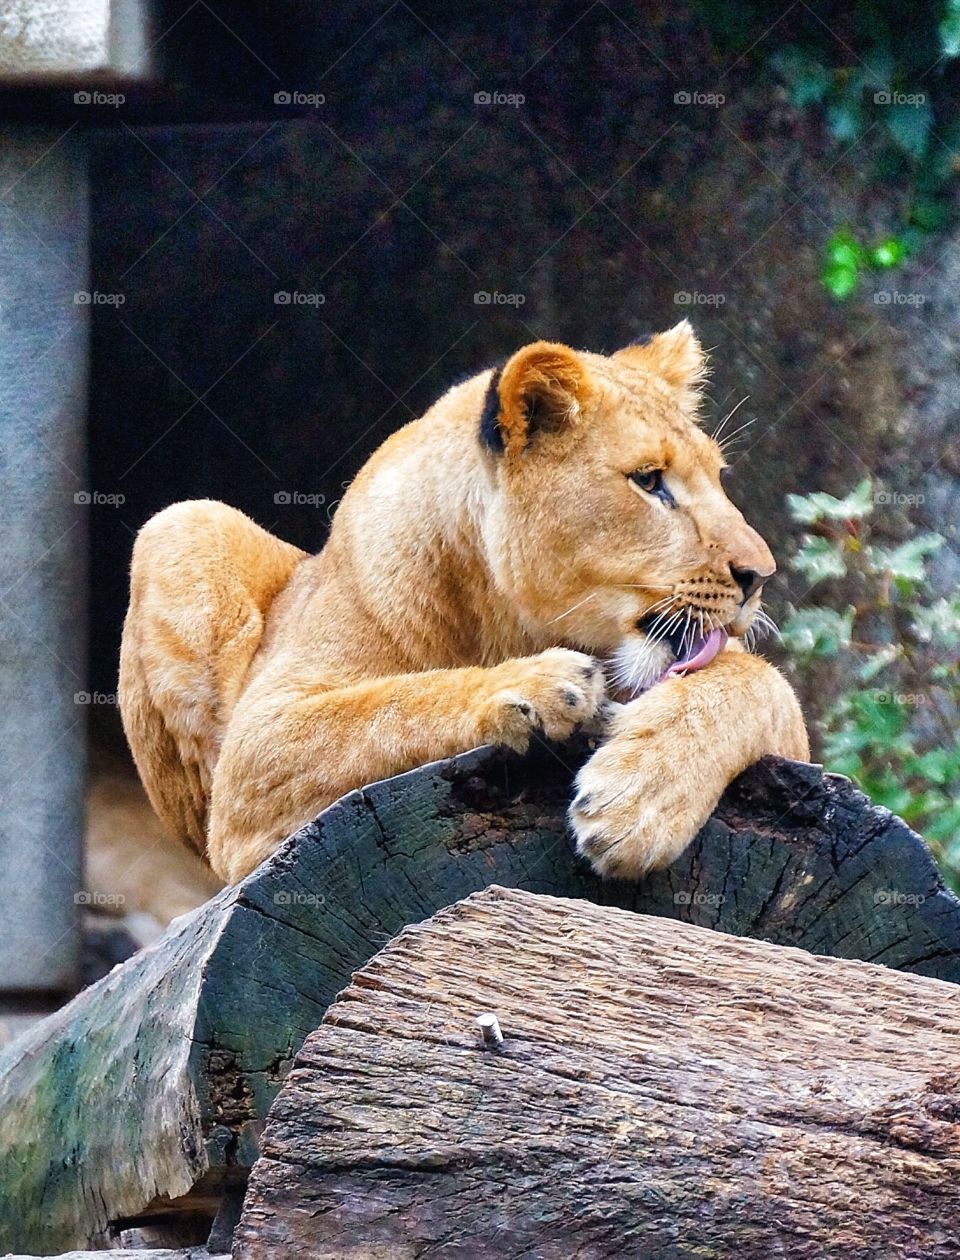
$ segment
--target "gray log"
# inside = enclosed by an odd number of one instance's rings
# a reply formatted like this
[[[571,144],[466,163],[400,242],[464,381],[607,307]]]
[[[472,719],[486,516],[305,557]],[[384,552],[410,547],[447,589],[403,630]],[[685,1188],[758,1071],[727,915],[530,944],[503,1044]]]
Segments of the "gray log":
[[[285,1260],[290,1256],[530,1260],[703,1260],[862,1260],[946,1260],[960,1251],[960,992],[951,984],[710,932],[700,928],[582,903],[492,887],[405,931],[359,972],[306,1042],[271,1111],[235,1238],[234,1260]],[[499,1050],[483,1048],[475,1017],[495,1012],[504,1036]]]
[[[794,762],[762,762],[731,787],[712,822],[678,863],[640,885],[601,884],[576,859],[563,824],[571,777],[582,748],[541,748],[525,759],[484,748],[347,795],[291,840],[239,887],[225,891],[0,1054],[0,1250],[46,1253],[110,1244],[121,1229],[149,1228],[159,1245],[167,1218],[171,1245],[181,1245],[200,1219],[213,1220],[225,1188],[236,1190],[256,1156],[261,1125],[295,1054],[348,978],[399,930],[492,883],[583,898],[839,955],[863,957],[949,979],[960,979],[960,904],[946,891],[923,843],[888,812],[875,809],[846,782]]]

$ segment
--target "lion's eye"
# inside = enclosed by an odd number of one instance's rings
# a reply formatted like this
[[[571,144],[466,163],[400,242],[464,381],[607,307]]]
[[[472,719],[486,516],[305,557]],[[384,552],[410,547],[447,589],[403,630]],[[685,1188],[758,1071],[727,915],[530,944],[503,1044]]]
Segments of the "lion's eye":
[[[660,499],[669,506],[675,506],[675,501],[664,481],[664,471],[660,469],[637,471],[628,475],[629,480],[644,492]]]
[[[649,470],[651,471],[637,472],[630,474],[630,479],[641,489],[647,493],[652,494],[656,494],[662,486],[663,474],[662,470]]]

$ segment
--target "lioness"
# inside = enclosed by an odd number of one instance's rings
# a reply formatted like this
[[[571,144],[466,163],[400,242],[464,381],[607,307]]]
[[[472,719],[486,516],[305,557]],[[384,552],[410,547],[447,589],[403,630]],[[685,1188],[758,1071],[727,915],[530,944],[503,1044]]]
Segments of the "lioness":
[[[540,341],[518,350],[505,365],[451,388],[426,414],[390,437],[359,472],[338,509],[326,547],[313,557],[278,539],[229,506],[208,501],[178,503],[149,520],[137,537],[121,654],[120,705],[127,736],[152,805],[174,833],[202,853],[222,879],[238,881],[322,808],[350,789],[487,742],[524,750],[535,732],[560,741],[611,705],[607,738],[580,772],[570,817],[578,848],[601,874],[631,879],[675,859],[705,821],[730,780],[764,753],[807,759],[809,746],[796,698],[782,675],[740,643],[758,615],[762,584],[776,568],[769,549],[723,492],[723,452],[695,423],[705,358],[691,327],[686,323],[606,357]]]

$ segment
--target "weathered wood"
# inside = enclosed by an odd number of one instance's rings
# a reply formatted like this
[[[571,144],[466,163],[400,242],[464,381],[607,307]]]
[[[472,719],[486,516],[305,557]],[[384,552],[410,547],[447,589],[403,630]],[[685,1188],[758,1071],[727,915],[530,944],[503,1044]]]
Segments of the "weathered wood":
[[[234,1260],[278,1260],[294,1255],[416,1257],[659,1260],[763,1260],[945,1259],[960,1252],[960,990],[950,984],[574,901],[491,887],[403,932],[357,974],[307,1039],[270,1113],[235,1239]],[[484,1049],[475,1022],[481,1011],[496,1012],[505,1039],[500,1050]]]
[[[873,809],[848,783],[794,763],[770,761],[753,768],[730,789],[715,818],[676,865],[639,885],[599,883],[575,856],[563,822],[573,772],[583,749],[542,747],[526,759],[485,748],[349,794],[296,836],[238,888],[228,889],[0,1054],[0,1249],[43,1252],[109,1244],[120,1229],[147,1223],[158,1241],[167,1219],[171,1246],[193,1238],[198,1218],[213,1219],[224,1188],[241,1183],[257,1152],[259,1128],[296,1051],[350,975],[400,929],[491,883],[589,899],[835,954],[875,960],[960,981],[960,904],[944,887],[922,841],[885,811]]]

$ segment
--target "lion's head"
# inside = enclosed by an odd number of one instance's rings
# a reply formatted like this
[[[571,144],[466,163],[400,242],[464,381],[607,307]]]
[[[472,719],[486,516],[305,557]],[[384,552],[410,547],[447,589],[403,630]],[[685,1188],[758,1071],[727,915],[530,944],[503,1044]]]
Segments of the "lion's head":
[[[562,345],[539,341],[520,350],[490,380],[480,434],[489,452],[493,497],[485,531],[488,557],[499,586],[509,593],[529,625],[555,633],[557,640],[609,657],[614,682],[633,694],[669,670],[680,673],[707,664],[731,635],[743,636],[759,616],[762,583],[776,570],[771,551],[725,494],[727,467],[720,445],[697,425],[699,391],[705,375],[705,355],[686,320],[665,333],[607,356],[576,352]]]

